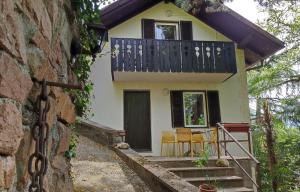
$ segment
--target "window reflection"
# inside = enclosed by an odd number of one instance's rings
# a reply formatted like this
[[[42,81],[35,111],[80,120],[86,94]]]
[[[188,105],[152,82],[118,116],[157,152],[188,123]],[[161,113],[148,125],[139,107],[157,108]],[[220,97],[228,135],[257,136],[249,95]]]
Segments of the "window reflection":
[[[168,40],[177,40],[178,38],[178,24],[176,23],[156,23],[155,26],[155,39]]]
[[[188,127],[206,127],[207,125],[206,111],[205,104],[205,97],[204,93],[198,92],[186,92],[184,93],[183,93],[184,113],[184,118],[185,126]]]

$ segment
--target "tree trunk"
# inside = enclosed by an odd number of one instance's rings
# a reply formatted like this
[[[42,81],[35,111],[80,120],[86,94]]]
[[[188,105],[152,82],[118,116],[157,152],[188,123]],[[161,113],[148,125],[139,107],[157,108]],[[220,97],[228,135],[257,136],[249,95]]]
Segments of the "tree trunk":
[[[269,170],[271,174],[272,178],[272,187],[274,192],[277,192],[278,184],[277,180],[276,171],[275,171],[277,163],[275,151],[274,146],[274,138],[273,129],[272,118],[269,110],[269,106],[267,101],[266,100],[263,104],[264,118],[264,123],[266,138],[267,149],[268,155],[269,166]]]
[[[261,98],[257,98],[256,101],[256,118],[255,122],[256,120],[256,125],[260,125],[262,124],[262,120],[261,107],[262,101],[261,103]]]

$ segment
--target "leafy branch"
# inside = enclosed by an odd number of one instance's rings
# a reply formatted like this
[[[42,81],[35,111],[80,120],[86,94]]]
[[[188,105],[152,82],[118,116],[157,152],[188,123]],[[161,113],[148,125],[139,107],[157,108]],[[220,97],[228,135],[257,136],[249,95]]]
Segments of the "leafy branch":
[[[72,91],[77,112],[79,116],[87,117],[91,112],[90,107],[91,102],[90,100],[93,90],[93,83],[89,80],[89,76],[91,71],[91,67],[94,63],[96,57],[95,48],[98,44],[99,38],[95,32],[89,29],[89,24],[100,24],[100,6],[104,3],[108,3],[113,2],[108,0],[71,0],[72,6],[75,12],[76,16],[77,26],[79,30],[80,40],[77,40],[80,45],[80,54],[78,55],[74,64],[74,71],[79,81],[83,83],[84,87],[83,91]]]
[[[216,12],[224,12],[228,11],[228,8],[224,5],[224,1],[229,2],[233,0],[175,0],[175,4],[179,7],[183,9],[187,12],[194,14],[192,15],[206,14]]]

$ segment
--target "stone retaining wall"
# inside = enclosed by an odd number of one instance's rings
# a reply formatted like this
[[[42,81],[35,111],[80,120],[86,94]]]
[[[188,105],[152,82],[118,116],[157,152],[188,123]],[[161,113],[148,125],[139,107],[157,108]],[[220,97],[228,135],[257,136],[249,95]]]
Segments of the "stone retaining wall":
[[[29,176],[27,170],[28,159],[30,154],[34,151],[34,144],[30,132],[37,117],[33,112],[36,98],[39,93],[39,87],[32,82],[30,78],[35,77],[40,80],[44,78],[50,81],[67,82],[76,82],[68,64],[70,60],[70,46],[73,35],[73,20],[70,2],[69,0],[1,0],[0,3],[0,191],[26,191],[29,183]],[[49,159],[49,165],[48,172],[45,179],[45,187],[48,192],[69,192],[73,191],[72,184],[69,173],[69,163],[64,156],[64,152],[68,149],[70,133],[68,126],[74,122],[76,116],[74,106],[68,94],[59,88],[51,88],[49,92],[51,108],[47,119],[51,129],[49,139],[48,155]]]
[[[89,120],[81,120],[80,126],[81,127],[77,130],[79,134],[89,138],[90,139],[98,143],[109,146],[113,146],[122,141],[122,139],[123,139],[121,135],[126,133],[124,131],[116,130]]]

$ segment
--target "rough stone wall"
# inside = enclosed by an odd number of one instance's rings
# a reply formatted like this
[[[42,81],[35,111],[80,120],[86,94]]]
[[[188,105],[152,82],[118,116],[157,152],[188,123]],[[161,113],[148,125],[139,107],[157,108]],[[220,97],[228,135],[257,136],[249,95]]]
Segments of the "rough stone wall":
[[[36,120],[36,116],[33,112],[36,98],[39,93],[39,86],[32,82],[31,77],[35,77],[40,80],[44,78],[50,81],[55,81],[67,83],[72,83],[76,82],[68,64],[70,59],[70,46],[72,38],[74,34],[73,25],[74,20],[72,11],[69,0],[0,0],[0,191],[28,191],[28,186],[30,182],[27,170],[29,156],[33,153],[35,144],[31,136],[30,132]],[[49,160],[49,165],[47,174],[45,178],[45,187],[48,192],[69,192],[73,191],[69,171],[69,162],[64,156],[64,152],[68,149],[70,134],[70,130],[68,126],[75,121],[75,110],[69,95],[61,89],[51,87],[49,90],[51,108],[48,115],[47,119],[50,126],[49,145],[47,152]]]

